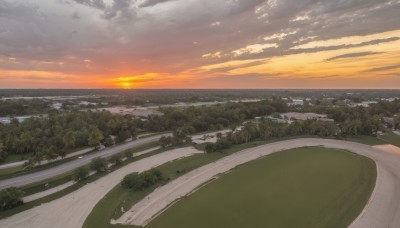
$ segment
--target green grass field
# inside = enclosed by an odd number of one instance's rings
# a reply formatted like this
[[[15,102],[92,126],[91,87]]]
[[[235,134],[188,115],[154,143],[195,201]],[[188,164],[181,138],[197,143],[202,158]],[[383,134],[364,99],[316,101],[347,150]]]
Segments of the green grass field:
[[[143,198],[148,194],[155,189],[156,186],[153,187],[140,192],[132,192],[131,190],[123,188],[118,184],[102,199],[100,200],[87,218],[83,226],[85,228],[96,228],[119,227],[131,227],[133,226],[113,225],[108,224],[112,218],[118,218],[122,215],[121,208],[128,209]],[[254,141],[247,143],[236,145],[219,153],[198,154],[185,158],[173,161],[157,167],[157,169],[161,170],[165,178],[172,180],[192,170],[217,160],[223,157],[239,151],[268,143],[267,141]]]
[[[290,150],[278,153],[243,165],[224,175],[219,179],[203,187],[191,195],[179,201],[149,224],[145,228],[172,228],[179,227],[202,228],[219,228],[252,227],[295,228],[330,227],[335,228],[346,227],[362,210],[373,190],[376,178],[376,169],[375,164],[372,160],[344,151],[315,147]]]
[[[400,147],[400,136],[393,133],[389,133],[387,134],[379,137],[379,138],[390,144],[392,144],[396,146]]]
[[[389,143],[387,142],[382,139],[376,137],[363,135],[358,135],[360,136],[355,136],[347,138],[345,139],[347,140],[369,145],[373,146],[374,145],[381,145]]]

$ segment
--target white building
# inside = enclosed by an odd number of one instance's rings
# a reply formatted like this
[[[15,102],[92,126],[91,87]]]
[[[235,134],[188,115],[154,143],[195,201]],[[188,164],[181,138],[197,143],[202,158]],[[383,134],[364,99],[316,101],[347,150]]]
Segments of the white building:
[[[60,110],[62,107],[62,103],[58,102],[56,102],[51,105],[51,106],[53,109]]]
[[[288,105],[293,106],[304,106],[304,100],[300,99],[293,99],[291,103],[288,103]]]

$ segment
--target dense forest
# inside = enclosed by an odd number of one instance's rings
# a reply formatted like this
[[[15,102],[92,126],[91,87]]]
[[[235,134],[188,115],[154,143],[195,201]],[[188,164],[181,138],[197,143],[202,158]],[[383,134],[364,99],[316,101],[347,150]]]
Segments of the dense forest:
[[[267,100],[248,103],[240,103],[236,102],[207,106],[172,108],[163,108],[159,110],[165,114],[161,116],[151,116],[146,119],[129,116],[114,115],[105,111],[98,112],[74,110],[63,112],[50,112],[47,118],[32,118],[20,123],[15,120],[9,125],[0,125],[0,159],[4,159],[8,154],[33,154],[36,164],[41,161],[65,156],[68,151],[83,147],[97,147],[101,144],[108,146],[122,142],[131,137],[135,137],[138,131],[153,132],[174,131],[183,135],[178,137],[184,141],[184,135],[200,132],[218,130],[229,128],[233,129],[247,121],[259,117],[277,114],[290,111],[324,113],[335,120],[335,123],[327,123],[319,121],[298,121],[290,125],[281,125],[264,121],[257,125],[257,132],[250,138],[261,137],[266,134],[274,137],[305,134],[328,136],[334,135],[344,137],[355,135],[376,135],[378,131],[386,130],[382,118],[395,116],[392,123],[386,123],[386,126],[398,128],[400,124],[400,116],[395,114],[400,113],[400,100],[392,102],[382,101],[367,108],[361,107],[352,107],[336,105],[307,105],[303,107],[288,106],[285,101],[276,97]]]
[[[38,114],[43,114],[48,112],[51,111],[50,104],[49,102],[44,100],[38,99],[33,99],[31,100],[0,100],[0,117],[9,116],[20,116]]]
[[[257,116],[269,115],[275,112],[283,112],[287,110],[286,104],[281,100],[273,100],[254,103],[232,103],[221,105],[198,107],[189,107],[184,109],[170,108],[166,108],[161,110],[165,114],[162,116],[151,116],[146,120],[127,115],[126,116],[114,115],[106,111],[98,112],[76,110],[64,112],[51,112],[47,118],[31,118],[21,123],[13,119],[12,124],[0,125],[0,159],[4,159],[8,154],[33,154],[38,163],[44,159],[54,159],[59,156],[64,157],[67,151],[76,148],[88,146],[96,147],[101,143],[107,146],[111,146],[116,142],[122,142],[131,137],[135,136],[138,130],[150,132],[161,132],[184,127],[188,133],[193,133],[202,131],[223,129],[232,125],[238,125],[244,120],[253,118]]]
[[[61,113],[55,112],[50,113],[47,118],[31,118],[21,123],[13,119],[12,124],[0,125],[0,158],[3,159],[9,154],[34,154],[38,162],[44,159],[54,159],[59,156],[64,157],[69,150],[82,147],[91,146],[96,147],[102,142],[112,144],[110,135],[116,136],[116,141],[121,142],[131,137],[136,135],[139,120],[129,116],[114,115],[108,112],[74,111]]]

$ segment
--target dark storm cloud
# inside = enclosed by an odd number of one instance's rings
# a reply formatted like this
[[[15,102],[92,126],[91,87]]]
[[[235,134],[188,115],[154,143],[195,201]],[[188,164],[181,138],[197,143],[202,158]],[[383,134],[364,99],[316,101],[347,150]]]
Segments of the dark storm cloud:
[[[333,58],[326,59],[326,61],[331,61],[341,59],[353,58],[358,57],[362,57],[372,55],[382,54],[382,52],[359,52],[357,53],[353,53],[345,54],[337,56],[331,57]]]
[[[357,44],[347,44],[305,49],[293,49],[293,47],[313,41],[339,38],[349,36],[360,36],[400,29],[400,3],[396,0],[249,0],[174,0],[175,4],[159,4],[168,0],[80,0],[62,1],[69,4],[61,4],[56,1],[43,1],[29,0],[27,4],[9,0],[0,2],[0,57],[5,55],[17,58],[24,63],[19,67],[47,68],[35,62],[42,60],[62,61],[66,64],[57,66],[61,71],[92,72],[112,75],[116,69],[124,69],[133,73],[155,72],[175,73],[206,64],[213,64],[231,60],[265,58],[300,53],[307,53],[365,46],[398,40],[399,37],[372,40]],[[232,51],[254,44],[264,44],[275,43],[277,48],[266,48],[262,52],[253,54],[233,55]],[[223,53],[221,58],[210,59],[202,58],[203,54],[219,52]],[[287,36],[266,41],[264,37],[283,33]],[[85,58],[91,60],[90,66],[84,63]],[[19,66],[8,64],[11,69]]]

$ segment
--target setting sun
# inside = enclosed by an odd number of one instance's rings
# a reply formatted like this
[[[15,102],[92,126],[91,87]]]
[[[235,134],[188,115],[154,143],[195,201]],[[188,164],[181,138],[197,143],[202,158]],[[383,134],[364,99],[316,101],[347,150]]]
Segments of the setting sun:
[[[127,82],[126,82],[122,84],[122,87],[125,88],[130,88],[131,87],[131,83]]]

